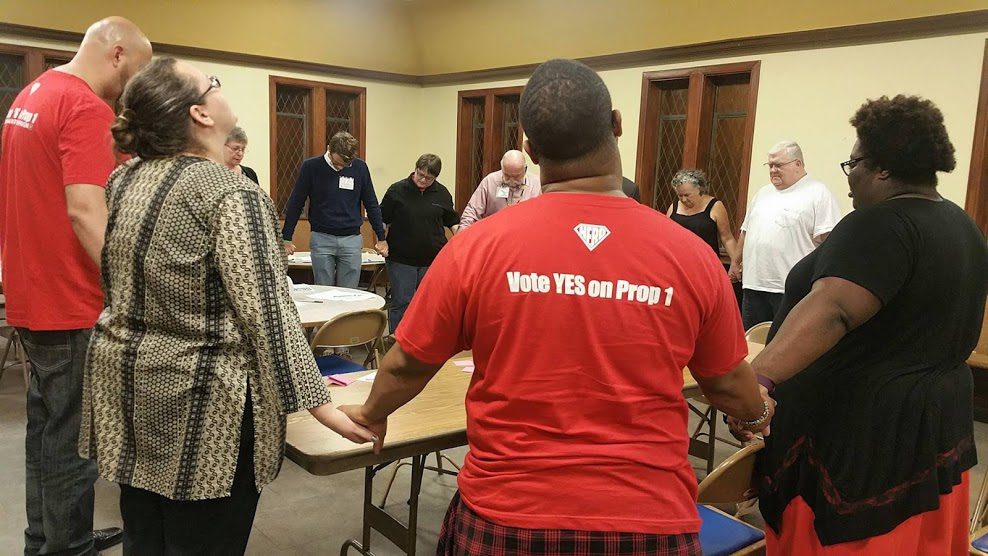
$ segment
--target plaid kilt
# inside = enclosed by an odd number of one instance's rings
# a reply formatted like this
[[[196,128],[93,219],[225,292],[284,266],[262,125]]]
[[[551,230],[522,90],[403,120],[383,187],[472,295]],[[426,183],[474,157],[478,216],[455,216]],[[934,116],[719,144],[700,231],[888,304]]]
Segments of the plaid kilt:
[[[498,556],[521,555],[599,555],[632,556],[702,556],[698,534],[662,535],[657,534],[543,529],[526,529],[503,526],[492,523],[479,516],[461,501],[460,494],[457,490],[451,502],[440,533],[436,556]]]

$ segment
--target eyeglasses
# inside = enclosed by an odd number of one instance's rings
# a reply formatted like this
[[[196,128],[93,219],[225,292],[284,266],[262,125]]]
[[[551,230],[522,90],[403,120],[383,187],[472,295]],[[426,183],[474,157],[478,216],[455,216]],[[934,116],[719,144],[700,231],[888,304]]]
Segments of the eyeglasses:
[[[436,177],[429,174],[418,169],[415,170],[415,175],[420,179],[427,182],[431,182],[435,181]]]
[[[863,156],[861,157],[852,158],[844,162],[840,163],[840,167],[847,177],[849,175],[850,171],[856,166],[858,162],[867,158],[868,157]]]
[[[221,84],[219,79],[215,76],[208,76],[209,84],[207,88],[196,100],[195,104],[202,104],[206,95],[214,88],[221,88]]]
[[[239,154],[245,154],[247,148],[246,146],[242,146],[234,147],[228,144],[224,145],[234,153]]]
[[[769,162],[763,164],[771,170],[774,169],[778,169],[782,167],[797,161],[799,159],[793,159],[787,162],[779,163],[773,163]]]

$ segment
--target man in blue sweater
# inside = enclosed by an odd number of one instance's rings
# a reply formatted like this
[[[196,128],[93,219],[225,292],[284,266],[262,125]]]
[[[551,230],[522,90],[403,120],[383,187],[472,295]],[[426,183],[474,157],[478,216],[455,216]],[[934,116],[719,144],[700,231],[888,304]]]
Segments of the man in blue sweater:
[[[310,247],[314,279],[317,284],[353,288],[357,287],[360,273],[362,241],[360,230],[363,220],[360,209],[362,203],[377,237],[376,250],[387,257],[387,245],[381,211],[374,189],[368,167],[364,161],[356,158],[358,141],[348,132],[339,132],[331,137],[325,156],[306,159],[302,164],[286,209],[283,236],[285,249],[291,255],[296,249],[292,241],[293,233],[306,201],[309,201],[308,217],[311,229]]]

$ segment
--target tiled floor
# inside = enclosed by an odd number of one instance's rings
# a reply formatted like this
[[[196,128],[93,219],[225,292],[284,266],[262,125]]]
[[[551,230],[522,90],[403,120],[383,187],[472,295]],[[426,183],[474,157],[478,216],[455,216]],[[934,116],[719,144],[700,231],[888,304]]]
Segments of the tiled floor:
[[[362,471],[353,471],[328,477],[311,476],[287,459],[280,477],[262,493],[247,554],[268,556],[285,555],[322,555],[339,553],[340,545],[348,538],[359,538],[363,477]],[[7,369],[0,381],[0,470],[0,555],[21,554],[24,519],[24,489],[23,450],[24,428],[24,388],[19,367]],[[429,554],[434,551],[441,520],[455,488],[455,479],[426,472],[420,500],[418,554]],[[101,527],[119,525],[118,491],[115,485],[99,481],[96,492],[96,526]],[[408,468],[404,467],[389,498],[388,510],[404,517],[407,513]],[[372,537],[372,549],[381,556],[401,553],[380,535]],[[975,498],[986,466],[980,463],[973,471],[971,485]],[[976,440],[980,446],[988,442],[988,425],[976,423]],[[375,500],[379,499],[386,483],[386,473],[376,484]],[[454,461],[461,462],[466,449],[461,448],[447,453]],[[122,552],[119,546],[103,554],[118,555]],[[730,452],[725,446],[720,455],[721,460]]]

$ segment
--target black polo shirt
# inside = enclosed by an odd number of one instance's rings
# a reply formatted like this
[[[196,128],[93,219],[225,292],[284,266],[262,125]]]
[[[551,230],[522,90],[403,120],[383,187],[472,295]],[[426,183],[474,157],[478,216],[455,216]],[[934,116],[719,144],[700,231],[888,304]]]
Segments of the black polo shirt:
[[[383,222],[389,226],[386,238],[389,246],[389,260],[403,264],[421,267],[430,266],[447,241],[444,228],[458,224],[459,216],[454,209],[451,195],[445,186],[436,181],[423,191],[419,190],[410,176],[391,185],[381,203]]]

